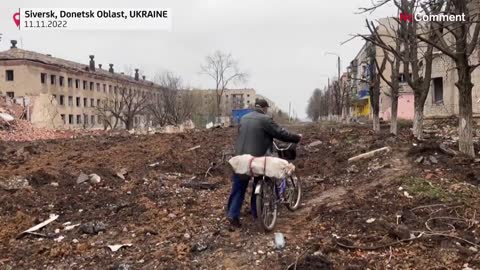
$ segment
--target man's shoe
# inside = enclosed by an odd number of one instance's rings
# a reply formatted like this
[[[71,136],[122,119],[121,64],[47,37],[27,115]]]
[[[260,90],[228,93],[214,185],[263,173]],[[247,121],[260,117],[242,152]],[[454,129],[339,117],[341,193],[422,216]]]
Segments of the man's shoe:
[[[229,216],[228,220],[231,226],[235,228],[241,228],[241,224],[239,218],[230,218]]]

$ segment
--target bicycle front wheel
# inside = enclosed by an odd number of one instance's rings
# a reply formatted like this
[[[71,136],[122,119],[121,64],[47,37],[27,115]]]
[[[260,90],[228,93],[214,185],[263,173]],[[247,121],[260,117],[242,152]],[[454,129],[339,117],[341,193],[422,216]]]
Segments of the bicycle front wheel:
[[[301,182],[300,178],[294,174],[293,175],[287,178],[286,181],[286,197],[285,195],[286,201],[286,206],[290,211],[294,211],[298,209],[300,205],[302,195],[302,191]]]
[[[266,180],[259,181],[255,188],[256,202],[257,217],[257,221],[262,229],[265,231],[272,231],[275,226],[277,218],[277,209],[275,184],[273,180],[269,179],[264,179]]]

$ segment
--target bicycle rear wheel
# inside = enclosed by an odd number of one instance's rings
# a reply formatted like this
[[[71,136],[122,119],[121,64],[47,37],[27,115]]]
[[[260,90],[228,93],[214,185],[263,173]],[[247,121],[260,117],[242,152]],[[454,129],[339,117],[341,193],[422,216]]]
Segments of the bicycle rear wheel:
[[[271,231],[275,226],[277,218],[277,209],[275,184],[273,180],[269,179],[265,179],[258,182],[255,188],[256,199],[257,221],[262,229],[265,231]]]
[[[286,181],[286,191],[285,189],[286,206],[290,211],[294,211],[298,209],[300,205],[302,195],[302,191],[301,182],[300,178],[294,174],[293,175],[287,178]]]

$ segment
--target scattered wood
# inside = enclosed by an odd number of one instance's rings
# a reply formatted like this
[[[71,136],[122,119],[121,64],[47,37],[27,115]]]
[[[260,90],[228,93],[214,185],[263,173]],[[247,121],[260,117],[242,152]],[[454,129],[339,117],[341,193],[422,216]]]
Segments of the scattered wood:
[[[423,236],[422,232],[419,236],[415,236],[407,239],[398,240],[390,243],[373,246],[372,246],[350,245],[342,243],[339,241],[335,241],[335,244],[339,246],[348,249],[352,249],[371,250],[376,250],[385,248],[393,246],[400,244],[404,242],[409,242],[418,239]]]
[[[442,142],[439,146],[439,148],[443,153],[453,156],[457,156],[458,154],[458,152],[450,148],[443,143]]]
[[[193,182],[185,182],[181,183],[181,187],[188,188],[196,189],[201,190],[213,190],[217,188],[218,188],[218,184],[214,183],[202,182],[195,182],[191,181]]]
[[[373,157],[378,154],[384,152],[389,152],[391,149],[389,146],[378,149],[365,153],[352,157],[349,160],[348,158],[348,162],[353,162],[359,160]]]
[[[311,249],[306,249],[306,250],[302,252],[302,253],[297,256],[295,262],[291,264],[287,267],[287,270],[288,270],[292,269],[293,266],[293,269],[293,270],[297,270],[297,266],[300,259],[306,255],[310,250]]]
[[[20,233],[17,237],[18,238],[24,235],[25,234],[32,233],[32,234],[36,231],[44,227],[50,223],[56,220],[59,216],[60,215],[52,214],[51,214],[49,218],[49,219],[46,220],[24,231]]]
[[[134,245],[130,243],[127,244],[121,244],[111,245],[107,245],[107,246],[112,252],[116,252],[117,251],[123,247],[130,247]]]
[[[155,167],[160,165],[160,162],[156,162],[151,164],[147,165],[150,167]]]
[[[202,146],[199,145],[195,146],[186,150],[186,152],[188,152],[192,151],[201,147]]]

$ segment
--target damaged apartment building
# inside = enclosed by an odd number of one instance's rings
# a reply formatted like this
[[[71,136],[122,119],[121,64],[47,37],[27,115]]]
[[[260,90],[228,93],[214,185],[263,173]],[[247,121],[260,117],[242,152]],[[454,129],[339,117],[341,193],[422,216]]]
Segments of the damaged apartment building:
[[[450,58],[435,48],[433,52],[432,77],[429,93],[424,106],[424,114],[426,118],[443,118],[458,115],[459,111],[459,95],[457,87],[455,85],[458,79],[455,64]],[[369,85],[370,75],[370,57],[375,57],[378,64],[382,62],[384,55],[383,49],[365,41],[364,45],[350,64],[352,80],[352,107],[351,109],[353,117],[371,117]],[[402,66],[400,69],[399,79],[398,118],[412,120],[414,117],[414,97],[413,92],[406,80]],[[386,120],[390,120],[391,116],[391,107],[390,88],[384,80],[380,81],[380,117]],[[394,35],[392,32],[397,24],[396,19],[390,17],[379,20],[378,32],[389,46],[395,47],[394,40],[390,37]],[[473,116],[480,119],[480,68],[476,68],[472,73],[472,80],[474,87],[472,90],[472,103]],[[385,78],[391,78],[392,67],[388,62],[383,73]],[[480,62],[480,51],[478,48],[471,58],[472,63]],[[420,58],[419,66],[423,64],[424,60]]]
[[[153,100],[160,98],[159,86],[140,77],[138,69],[135,69],[134,77],[114,72],[113,64],[109,64],[109,69],[104,69],[101,64],[95,65],[94,55],[90,56],[89,65],[78,63],[31,51],[24,50],[16,47],[16,41],[12,40],[11,48],[6,51],[0,52],[0,90],[2,96],[6,96],[8,100],[25,106],[27,112],[26,117],[35,127],[76,129],[81,128],[107,128],[106,123],[118,123],[118,127],[125,127],[124,122],[112,120],[113,115],[106,110],[104,104],[113,103],[112,108],[123,108],[121,95],[127,92]],[[132,120],[132,127],[148,127],[151,121],[145,113],[137,113]]]

